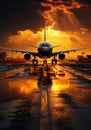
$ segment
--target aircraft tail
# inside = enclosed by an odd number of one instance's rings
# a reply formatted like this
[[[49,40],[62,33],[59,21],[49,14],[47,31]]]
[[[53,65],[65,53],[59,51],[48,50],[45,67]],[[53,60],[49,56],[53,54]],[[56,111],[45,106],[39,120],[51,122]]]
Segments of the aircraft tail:
[[[44,29],[44,41],[46,41],[46,29]]]

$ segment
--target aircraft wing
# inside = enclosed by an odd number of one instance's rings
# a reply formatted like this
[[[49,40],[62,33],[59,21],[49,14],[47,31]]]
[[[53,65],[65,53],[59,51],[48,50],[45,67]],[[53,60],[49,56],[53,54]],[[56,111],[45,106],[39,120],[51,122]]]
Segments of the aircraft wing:
[[[24,53],[28,53],[34,55],[38,55],[38,53],[36,52],[34,52],[26,50],[22,50],[10,48],[8,48],[0,46],[0,48],[6,50],[11,51]]]
[[[52,55],[56,55],[62,53],[64,53],[75,52],[79,50],[83,50],[87,48],[76,48],[76,49],[64,50],[56,52],[53,52]]]

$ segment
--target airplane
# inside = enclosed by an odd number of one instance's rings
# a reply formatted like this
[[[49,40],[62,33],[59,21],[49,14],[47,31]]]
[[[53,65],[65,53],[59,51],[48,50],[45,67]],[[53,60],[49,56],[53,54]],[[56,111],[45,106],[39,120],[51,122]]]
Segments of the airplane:
[[[52,62],[52,64],[57,64],[57,60],[56,58],[57,54],[60,60],[64,60],[65,58],[65,53],[73,52],[77,52],[76,51],[85,49],[87,48],[78,48],[67,50],[63,50],[55,52],[53,52],[53,48],[57,47],[59,46],[53,46],[48,42],[46,40],[46,31],[44,28],[44,41],[39,44],[39,46],[30,46],[33,47],[37,48],[37,52],[34,52],[25,50],[21,50],[10,48],[8,48],[0,46],[1,49],[3,49],[11,51],[24,53],[24,59],[26,60],[30,60],[31,59],[31,55],[35,57],[34,58],[32,61],[33,64],[37,65],[38,63],[38,59],[35,58],[38,57],[44,59],[43,62],[44,63],[48,64],[47,63],[47,60],[45,59],[52,57],[53,57]]]

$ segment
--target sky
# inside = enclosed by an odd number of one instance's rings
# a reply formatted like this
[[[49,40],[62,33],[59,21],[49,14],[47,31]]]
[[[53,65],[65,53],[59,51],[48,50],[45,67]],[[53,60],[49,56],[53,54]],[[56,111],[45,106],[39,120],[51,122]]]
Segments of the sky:
[[[41,40],[43,40],[43,30],[45,26],[47,29],[47,35],[48,33],[47,39],[54,45],[58,44],[62,44],[62,48],[60,49],[69,48],[80,47],[90,45],[91,39],[90,37],[91,33],[91,0],[0,0],[0,42],[2,45],[22,49],[29,49],[27,45],[38,45]],[[87,51],[90,52],[90,49]]]

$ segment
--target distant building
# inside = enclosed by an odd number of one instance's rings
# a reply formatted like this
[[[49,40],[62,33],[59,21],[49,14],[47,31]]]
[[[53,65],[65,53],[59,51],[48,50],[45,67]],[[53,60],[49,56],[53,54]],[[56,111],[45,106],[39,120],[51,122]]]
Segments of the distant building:
[[[88,63],[89,62],[91,62],[91,55],[86,55]]]
[[[82,55],[77,55],[78,62],[91,62],[91,55],[84,55],[86,56]]]
[[[77,55],[78,61],[81,62],[85,61],[85,57],[82,55]]]
[[[1,63],[3,61],[5,61],[6,57],[6,52],[0,52],[0,59]]]

